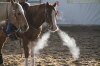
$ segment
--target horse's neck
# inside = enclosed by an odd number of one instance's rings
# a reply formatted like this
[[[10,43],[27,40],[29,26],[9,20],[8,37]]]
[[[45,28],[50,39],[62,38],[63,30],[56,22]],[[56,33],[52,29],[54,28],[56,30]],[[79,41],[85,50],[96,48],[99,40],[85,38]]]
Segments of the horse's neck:
[[[44,11],[44,7],[43,10],[40,10],[43,8],[39,8],[39,6],[34,7],[36,6],[32,6],[31,9],[32,9],[34,10],[30,13],[33,13],[28,16],[32,15],[30,19],[27,21],[31,22],[29,23],[32,24],[34,28],[38,28],[45,22]],[[32,8],[32,7],[33,7],[34,8]],[[31,20],[33,21],[30,21]]]

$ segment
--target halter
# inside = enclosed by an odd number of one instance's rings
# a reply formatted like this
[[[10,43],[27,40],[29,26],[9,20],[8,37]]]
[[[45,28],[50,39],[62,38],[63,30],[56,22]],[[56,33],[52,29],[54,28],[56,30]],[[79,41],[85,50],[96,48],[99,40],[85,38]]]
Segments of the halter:
[[[18,23],[18,29],[16,31],[17,33],[20,29],[20,25],[17,17],[16,14],[15,10],[13,10],[14,14],[15,17]],[[8,20],[8,10],[7,12],[8,8],[8,3],[6,9],[7,13],[7,17],[6,17]]]
[[[20,28],[20,25],[18,19],[16,15],[16,12],[17,11],[13,10],[15,17],[18,23],[18,30],[17,28],[16,32],[19,32]]]
[[[45,19],[45,23],[47,20],[48,14],[46,6],[46,3],[45,6],[45,11],[44,15]]]
[[[45,9],[44,16],[45,22],[47,22],[48,14],[46,6],[46,3],[45,5]],[[47,25],[43,31],[44,32],[50,28],[48,27]]]
[[[15,32],[19,32],[20,30],[20,25],[18,19],[16,15],[16,10],[13,10],[14,14],[15,17],[18,23],[18,27],[16,31],[15,29]]]

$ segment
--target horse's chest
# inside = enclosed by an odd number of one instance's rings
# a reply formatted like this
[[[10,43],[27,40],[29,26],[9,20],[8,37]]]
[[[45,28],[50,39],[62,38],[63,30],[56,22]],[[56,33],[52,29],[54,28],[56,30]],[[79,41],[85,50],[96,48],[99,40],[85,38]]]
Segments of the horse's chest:
[[[40,31],[30,30],[29,30],[26,35],[26,39],[27,38],[32,41],[38,38],[40,34]]]

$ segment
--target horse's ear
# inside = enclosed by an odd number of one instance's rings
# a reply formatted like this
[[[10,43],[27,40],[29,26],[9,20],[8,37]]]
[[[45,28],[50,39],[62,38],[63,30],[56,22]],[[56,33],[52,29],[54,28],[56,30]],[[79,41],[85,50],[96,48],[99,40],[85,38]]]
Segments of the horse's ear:
[[[49,3],[47,1],[46,6],[47,8],[49,4]]]
[[[57,6],[56,1],[53,6],[56,7]]]
[[[19,0],[15,0],[16,3],[19,3]]]
[[[14,6],[14,1],[12,0],[11,1],[12,6]]]
[[[49,5],[48,1],[46,4]]]
[[[14,10],[18,8],[18,5],[15,3],[13,2],[15,1],[11,0],[11,3]]]

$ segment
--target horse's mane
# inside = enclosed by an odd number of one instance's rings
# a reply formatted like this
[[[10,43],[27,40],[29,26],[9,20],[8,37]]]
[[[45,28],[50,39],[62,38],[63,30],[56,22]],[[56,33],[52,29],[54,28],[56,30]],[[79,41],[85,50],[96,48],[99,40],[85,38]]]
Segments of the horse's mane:
[[[30,5],[30,3],[26,2],[20,2],[20,3],[23,8],[25,13],[27,11]]]

